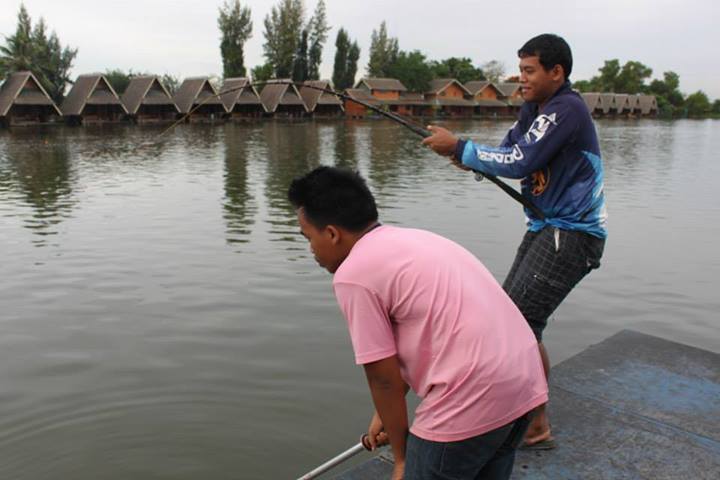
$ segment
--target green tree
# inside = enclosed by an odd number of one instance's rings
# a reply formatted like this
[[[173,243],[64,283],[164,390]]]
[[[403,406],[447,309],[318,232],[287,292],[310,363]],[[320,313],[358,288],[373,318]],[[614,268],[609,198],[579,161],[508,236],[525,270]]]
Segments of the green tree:
[[[717,99],[713,102],[712,107],[712,113],[715,115],[720,115],[720,99]]]
[[[615,85],[621,69],[620,64],[618,59],[614,59],[610,60],[605,60],[603,67],[599,68],[600,75],[592,78],[590,82],[596,91],[607,92],[615,92]],[[623,93],[622,91],[617,93]]]
[[[357,42],[350,42],[349,34],[342,28],[338,32],[335,43],[336,49],[332,79],[335,89],[343,90],[353,87],[357,70],[357,64],[360,54],[360,49]]]
[[[160,80],[162,84],[166,89],[171,96],[175,94],[179,88],[180,82],[179,78],[176,76],[167,73],[162,76]]]
[[[623,66],[620,72],[617,76],[614,86],[614,90],[609,90],[620,93],[635,94],[643,92],[647,89],[645,82],[652,74],[652,69],[641,63],[636,61],[628,61]]]
[[[326,14],[326,10],[324,0],[319,0],[314,13],[309,22],[307,28],[309,34],[308,69],[308,78],[312,80],[318,80],[320,76],[319,70],[321,62],[322,52],[325,43],[327,39],[327,33],[330,29],[327,23]]]
[[[337,34],[335,44],[335,53],[332,80],[333,84],[336,89],[341,90],[349,88],[345,83],[350,43],[349,37],[346,31],[342,28],[340,28]]]
[[[426,58],[420,51],[416,50],[411,52],[400,51],[395,62],[390,67],[387,73],[390,78],[395,78],[399,80],[411,91],[420,92],[424,92],[428,90],[430,81],[433,79],[433,71]]]
[[[14,72],[34,69],[35,54],[32,36],[32,23],[29,14],[22,3],[18,15],[18,22],[15,34],[6,38],[6,45],[0,48],[0,72],[3,77]]]
[[[350,47],[348,52],[347,63],[343,85],[347,86],[343,88],[349,88],[353,86],[355,82],[355,79],[358,68],[358,62],[360,55],[361,51],[357,41],[353,41]]]
[[[0,78],[18,71],[29,70],[33,73],[54,101],[61,103],[66,86],[70,81],[69,73],[78,50],[62,46],[54,31],[48,37],[45,23],[42,17],[33,30],[31,18],[22,3],[18,15],[18,24],[15,34],[6,38],[6,44],[0,47]]]
[[[578,81],[574,81],[572,85],[574,89],[580,92],[590,92],[594,91],[594,88],[589,80],[580,80]]]
[[[223,5],[219,10],[218,24],[221,34],[221,40],[220,47],[223,64],[223,78],[242,77],[246,77],[246,69],[244,65],[244,44],[252,36],[252,30],[251,11],[249,7],[242,7],[239,0],[226,0]]]
[[[373,30],[371,37],[371,44],[369,54],[370,58],[367,67],[367,75],[370,77],[389,77],[391,67],[397,62],[399,51],[399,44],[397,38],[388,37],[386,24],[383,20],[378,30]]]
[[[708,115],[711,113],[712,107],[708,97],[704,92],[700,90],[688,96],[685,101],[685,105],[687,110],[687,115],[691,117],[703,117]]]
[[[482,73],[486,79],[494,83],[502,82],[501,81],[505,74],[505,65],[501,62],[497,60],[492,60],[482,64],[481,69]]]
[[[462,58],[452,57],[441,61],[430,63],[433,73],[436,78],[455,78],[463,84],[475,80],[485,80],[486,78],[481,69],[473,66],[471,59],[467,58]]]
[[[683,115],[685,110],[684,104],[685,100],[683,95],[679,89],[679,75],[673,71],[664,72],[662,80],[658,79],[653,80],[647,89],[648,93],[655,94],[660,115],[664,117],[673,117]]]
[[[131,79],[131,74],[127,73],[120,69],[111,69],[113,70],[108,70],[103,74],[118,95],[121,95],[125,90],[129,84]]]
[[[309,35],[307,29],[306,29],[301,32],[301,37],[294,60],[292,79],[297,82],[303,82],[308,79],[309,68],[308,61],[308,37]]]
[[[266,62],[265,64],[259,65],[251,70],[252,81],[256,83],[264,82],[274,77],[275,68],[271,63]]]
[[[293,71],[294,61],[303,28],[304,10],[303,0],[280,0],[279,4],[273,7],[264,20],[265,32],[265,42],[263,46],[265,56],[267,61],[273,68],[276,78],[289,78]]]

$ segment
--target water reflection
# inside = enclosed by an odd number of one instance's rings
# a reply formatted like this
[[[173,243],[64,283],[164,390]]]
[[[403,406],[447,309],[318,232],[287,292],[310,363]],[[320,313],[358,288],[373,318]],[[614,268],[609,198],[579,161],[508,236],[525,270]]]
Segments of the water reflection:
[[[38,236],[33,242],[37,246],[47,245],[48,241],[47,236],[59,234],[58,225],[65,219],[70,217],[76,201],[73,194],[73,190],[77,177],[69,157],[67,139],[63,133],[56,130],[49,129],[40,131],[32,130],[17,132],[7,137],[0,162],[0,193],[4,202],[32,208],[32,214],[22,216],[22,225]]]
[[[269,233],[272,241],[284,241],[293,242],[297,240],[297,229],[295,212],[287,199],[287,188],[293,179],[315,168],[321,164],[318,148],[319,141],[318,132],[318,125],[314,122],[287,123],[279,121],[266,122],[263,127],[263,134],[269,147],[265,161],[267,166],[265,194],[268,206],[268,216],[267,221],[270,225]],[[288,247],[295,250],[299,247]]]
[[[248,162],[250,154],[249,143],[256,141],[256,130],[233,125],[229,125],[225,131],[225,167],[224,180],[225,196],[223,205],[224,211],[224,218],[227,224],[226,237],[228,243],[248,243],[257,208],[257,204],[250,191],[249,180]]]

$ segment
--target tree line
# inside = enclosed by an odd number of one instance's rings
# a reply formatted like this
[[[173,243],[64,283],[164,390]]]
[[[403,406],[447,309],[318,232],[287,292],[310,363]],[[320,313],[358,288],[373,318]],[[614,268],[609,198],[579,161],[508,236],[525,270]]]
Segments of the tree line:
[[[573,83],[574,88],[582,92],[608,92],[634,94],[648,94],[655,95],[660,115],[668,118],[681,117],[703,117],[711,115],[720,115],[720,100],[710,101],[706,93],[701,90],[686,96],[679,90],[680,80],[679,75],[672,71],[663,72],[663,79],[655,79],[647,83],[653,72],[651,68],[638,61],[627,61],[623,66],[618,59],[605,60],[603,66],[598,69],[598,75],[594,76],[589,80],[581,80]]]
[[[324,0],[319,0],[309,19],[303,0],[279,0],[263,21],[263,42],[264,63],[249,70],[252,81],[261,82],[273,78],[290,78],[296,81],[319,80],[322,55],[331,28],[328,23]],[[368,77],[397,78],[411,91],[423,92],[428,90],[430,82],[436,78],[454,78],[464,83],[474,80],[502,81],[505,76],[505,66],[495,59],[477,66],[468,57],[453,57],[441,60],[431,60],[420,50],[401,50],[399,40],[389,34],[384,20],[372,33],[365,72]],[[31,70],[55,102],[61,102],[68,84],[72,83],[69,74],[78,51],[61,44],[55,32],[49,33],[42,17],[34,26],[25,6],[21,4],[16,32],[6,38],[5,46],[0,46],[0,79],[15,71]],[[585,92],[648,93],[656,96],[661,114],[670,117],[720,115],[720,99],[712,102],[702,90],[686,96],[679,91],[679,76],[674,72],[665,72],[663,78],[648,82],[652,74],[651,68],[636,61],[628,61],[623,65],[616,59],[605,61],[598,74],[590,79],[574,82],[574,88]],[[252,10],[237,0],[226,0],[218,11],[217,25],[220,32],[220,51],[224,78],[248,76],[244,52],[245,44],[253,35]],[[341,27],[336,34],[332,81],[338,91],[354,86],[361,49],[346,29]],[[144,73],[110,68],[105,74],[114,89],[121,95],[133,77]],[[180,83],[178,77],[166,74],[161,79],[172,95]],[[221,78],[211,77],[211,81],[217,85],[221,82]]]

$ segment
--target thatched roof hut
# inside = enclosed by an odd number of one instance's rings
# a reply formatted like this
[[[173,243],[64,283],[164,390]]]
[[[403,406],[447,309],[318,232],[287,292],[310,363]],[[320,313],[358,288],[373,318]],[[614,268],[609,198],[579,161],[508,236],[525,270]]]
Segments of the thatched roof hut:
[[[121,98],[121,100],[130,115],[135,118],[138,123],[144,123],[173,120],[179,113],[179,109],[173,101],[171,96],[157,76],[139,76],[132,78]]]
[[[319,88],[330,89],[330,82],[326,80],[307,80],[299,91],[302,98],[310,113],[312,113],[317,116],[338,116],[343,115],[344,111],[343,103],[341,99],[331,93],[318,90]]]
[[[616,108],[615,105],[615,93],[601,93],[599,96],[599,103],[598,107],[602,113],[602,114],[606,115],[614,112]]]
[[[637,109],[641,115],[645,116],[658,114],[658,107],[655,95],[637,95]]]
[[[494,85],[502,94],[504,100],[512,107],[517,107],[521,106],[524,102],[521,91],[521,84],[514,82],[507,82],[503,83],[498,83]]]
[[[121,121],[128,113],[125,107],[104,75],[100,74],[85,74],[78,77],[72,88],[62,103],[61,110],[64,116],[72,123],[100,123]]]
[[[278,79],[276,82],[270,81],[265,85],[260,94],[261,99],[267,111],[276,115],[293,116],[303,116],[308,113],[308,109],[301,96],[297,88],[292,84],[290,79]]]
[[[625,115],[631,112],[628,97],[630,96],[627,94],[615,94],[615,98],[614,103],[616,113],[620,115]]]
[[[190,122],[199,121],[212,121],[221,118],[228,112],[218,95],[218,93],[207,77],[186,78],[173,97],[173,101],[178,107],[181,114],[187,114],[193,111],[189,118]]]
[[[434,79],[430,81],[429,88],[425,95],[440,95],[444,92],[450,89],[456,89],[464,96],[472,96],[472,93],[462,84],[456,79],[451,78],[446,78],[442,79]]]
[[[600,94],[592,92],[585,92],[580,94],[581,95],[588,109],[591,114],[595,113],[600,112]]]
[[[355,89],[363,88],[374,94],[373,92],[404,92],[408,90],[399,80],[390,78],[363,78],[356,84]]]
[[[61,117],[61,112],[33,74],[27,71],[10,74],[0,88],[0,121],[7,126],[16,125],[25,125],[43,123],[54,117]]]
[[[234,119],[262,116],[267,111],[261,100],[260,96],[255,87],[251,85],[248,78],[242,77],[226,78],[220,90],[221,93],[228,92],[219,96],[226,109]]]

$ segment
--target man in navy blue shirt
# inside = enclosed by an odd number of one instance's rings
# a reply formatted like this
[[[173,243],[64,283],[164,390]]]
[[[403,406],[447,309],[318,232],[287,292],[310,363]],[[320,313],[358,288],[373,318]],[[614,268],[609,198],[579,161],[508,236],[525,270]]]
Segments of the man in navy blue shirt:
[[[603,168],[596,131],[590,114],[581,96],[571,89],[569,78],[572,68],[571,48],[560,36],[545,33],[531,39],[519,50],[521,90],[524,100],[519,117],[498,148],[459,139],[446,129],[435,126],[428,127],[433,134],[422,142],[441,155],[448,156],[461,168],[502,177],[521,179],[521,193],[542,215],[525,207],[528,228],[503,287],[526,318],[537,338],[546,376],[549,371],[549,360],[542,342],[542,334],[550,315],[578,282],[593,269],[598,267],[607,234],[605,200],[603,189]],[[537,409],[525,438],[525,447],[547,450],[555,446],[544,405]]]

